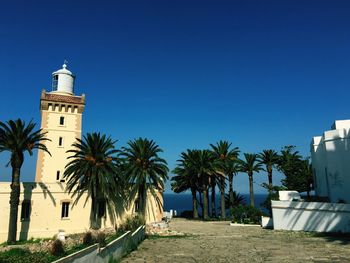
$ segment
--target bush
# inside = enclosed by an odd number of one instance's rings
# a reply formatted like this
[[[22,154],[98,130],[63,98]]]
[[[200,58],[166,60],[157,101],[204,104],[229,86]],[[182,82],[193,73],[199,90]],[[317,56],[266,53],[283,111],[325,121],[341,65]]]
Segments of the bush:
[[[105,247],[106,245],[106,234],[103,232],[99,232],[97,235],[97,241],[100,247]]]
[[[83,237],[83,244],[89,246],[87,245],[91,245],[95,243],[95,241],[93,237],[91,232],[86,232]]]
[[[3,252],[0,253],[0,262],[3,263],[42,263],[51,262],[55,260],[56,258],[46,253],[40,252],[34,252],[32,253],[27,250],[19,248],[15,248],[7,251]]]
[[[139,227],[143,225],[145,225],[145,220],[142,216],[138,215],[137,215],[133,217],[128,217],[125,221],[119,228],[120,230],[124,232],[129,231],[134,231]]]
[[[231,210],[232,222],[242,223],[247,224],[256,224],[260,222],[260,219],[262,215],[262,212],[254,207],[250,206],[238,205],[238,206],[232,209]]]
[[[60,256],[64,254],[65,253],[63,244],[61,240],[57,239],[52,243],[50,250],[50,253],[55,256]]]

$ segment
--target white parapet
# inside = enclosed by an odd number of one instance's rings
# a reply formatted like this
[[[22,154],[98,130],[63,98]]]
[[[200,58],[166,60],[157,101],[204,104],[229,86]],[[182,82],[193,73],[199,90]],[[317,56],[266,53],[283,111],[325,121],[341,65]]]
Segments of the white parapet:
[[[287,230],[304,231],[327,232],[337,232],[350,233],[350,204],[327,203],[317,202],[280,201],[272,201],[273,226],[275,230]]]
[[[300,200],[301,198],[299,192],[295,191],[279,191],[279,200],[282,201],[287,201]]]

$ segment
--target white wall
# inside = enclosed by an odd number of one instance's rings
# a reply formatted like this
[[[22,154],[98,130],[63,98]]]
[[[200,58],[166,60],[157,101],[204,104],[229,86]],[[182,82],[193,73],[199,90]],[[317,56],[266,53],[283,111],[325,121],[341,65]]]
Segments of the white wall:
[[[305,202],[283,201],[272,201],[273,226],[275,230],[287,230],[304,231],[327,232],[337,232],[350,233],[350,204],[320,203],[322,202]]]
[[[311,155],[315,181],[315,191],[318,196],[324,197],[328,197],[330,201],[336,203],[340,201],[350,202],[350,192],[348,189],[350,185],[350,120],[346,120],[342,121],[336,121],[333,125],[334,130],[325,131],[323,136],[314,137],[311,144]]]

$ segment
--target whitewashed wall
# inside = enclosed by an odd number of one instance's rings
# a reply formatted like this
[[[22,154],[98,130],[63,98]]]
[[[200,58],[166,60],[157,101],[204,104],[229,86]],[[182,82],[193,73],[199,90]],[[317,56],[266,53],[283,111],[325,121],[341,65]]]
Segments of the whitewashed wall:
[[[284,201],[272,201],[273,226],[275,230],[287,230],[304,231],[327,232],[337,232],[350,233],[350,204],[320,203],[322,202],[306,202]]]
[[[344,120],[342,121],[335,121],[331,129],[333,130],[325,131],[322,136],[314,137],[311,144],[311,153],[312,163],[315,179],[315,191],[318,196],[324,197],[328,197],[330,201],[336,203],[342,201],[350,203],[350,191],[348,190],[350,186],[350,120]]]

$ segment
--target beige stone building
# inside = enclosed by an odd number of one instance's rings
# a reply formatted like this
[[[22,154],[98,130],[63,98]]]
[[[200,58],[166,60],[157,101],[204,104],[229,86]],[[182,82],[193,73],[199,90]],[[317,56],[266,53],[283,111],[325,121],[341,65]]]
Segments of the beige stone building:
[[[82,117],[85,105],[85,95],[78,96],[74,95],[74,83],[75,77],[64,63],[63,68],[53,73],[53,83],[51,92],[42,91],[40,100],[41,120],[41,127],[51,141],[44,141],[51,154],[39,150],[38,154],[35,178],[35,183],[21,183],[21,193],[18,220],[18,239],[23,239],[45,237],[50,237],[62,231],[67,234],[88,231],[90,224],[89,220],[91,204],[89,199],[86,203],[84,196],[77,204],[73,204],[74,200],[65,190],[65,181],[63,177],[65,167],[68,162],[67,158],[69,154],[66,153],[77,138],[81,138],[82,132]],[[6,241],[8,228],[10,207],[9,203],[10,195],[10,183],[4,181],[0,186],[0,207],[1,211],[0,224],[0,242]],[[158,206],[154,198],[149,194],[146,216],[148,222],[160,221],[163,213],[163,208]],[[110,221],[105,211],[100,211],[101,227],[112,227],[122,222],[125,217],[135,213],[135,207],[133,203],[114,223]],[[158,194],[162,202],[162,195]]]

